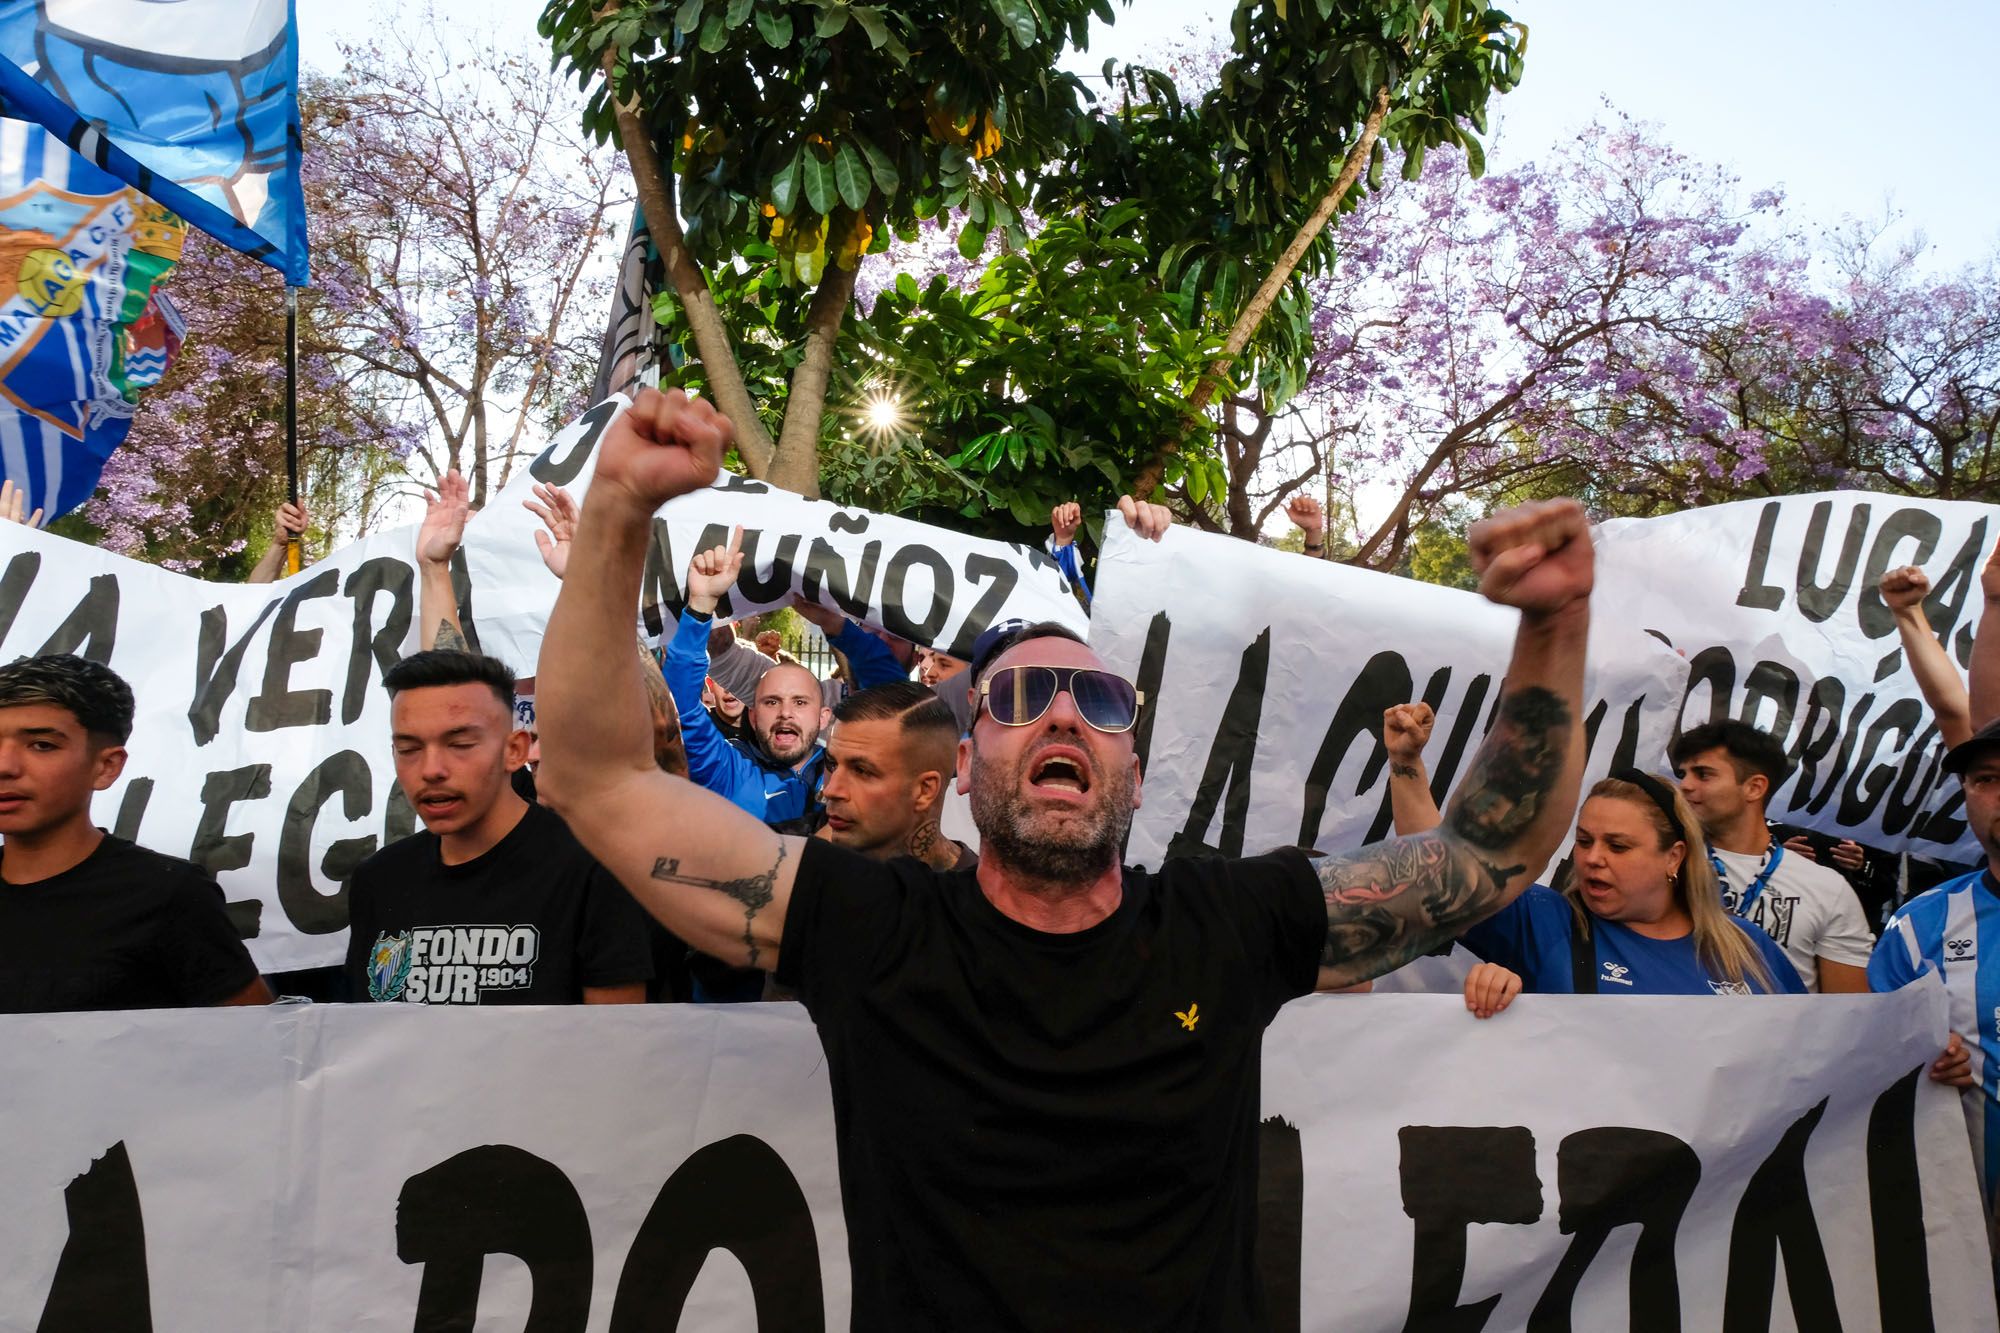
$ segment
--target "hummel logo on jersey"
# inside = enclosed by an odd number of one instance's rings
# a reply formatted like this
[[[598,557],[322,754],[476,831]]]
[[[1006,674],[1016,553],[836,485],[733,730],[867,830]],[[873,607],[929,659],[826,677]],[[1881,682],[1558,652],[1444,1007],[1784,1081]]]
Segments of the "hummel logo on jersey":
[[[1947,960],[1955,962],[1970,960],[1974,958],[1975,939],[1970,937],[1946,939],[1945,944]]]
[[[1602,981],[1630,986],[1634,984],[1626,975],[1630,969],[1626,966],[1606,961],[1603,965],[1603,972]]]

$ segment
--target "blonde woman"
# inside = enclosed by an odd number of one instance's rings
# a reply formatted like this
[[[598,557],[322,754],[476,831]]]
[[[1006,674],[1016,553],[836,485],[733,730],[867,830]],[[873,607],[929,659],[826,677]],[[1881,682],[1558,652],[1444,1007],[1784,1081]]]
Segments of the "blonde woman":
[[[1763,929],[1724,912],[1701,828],[1674,783],[1628,768],[1593,786],[1579,811],[1571,865],[1555,891],[1537,884],[1458,941],[1483,961],[1467,976],[1467,1007],[1482,1019],[1500,1011],[1519,993],[1700,994],[1733,995],[1805,992],[1797,971]],[[1392,810],[1398,835],[1424,831],[1441,821],[1422,758],[1435,718],[1426,704],[1392,706],[1383,717],[1383,740],[1389,763]]]
[[[1459,942],[1484,961],[1467,983],[1468,1006],[1483,1016],[1500,1008],[1522,988],[1532,993],[1701,994],[1732,995],[1804,993],[1804,985],[1789,960],[1760,927],[1724,912],[1699,825],[1674,786],[1653,775],[1627,769],[1594,785],[1578,814],[1572,863],[1555,890],[1534,886],[1500,913],[1470,930]]]

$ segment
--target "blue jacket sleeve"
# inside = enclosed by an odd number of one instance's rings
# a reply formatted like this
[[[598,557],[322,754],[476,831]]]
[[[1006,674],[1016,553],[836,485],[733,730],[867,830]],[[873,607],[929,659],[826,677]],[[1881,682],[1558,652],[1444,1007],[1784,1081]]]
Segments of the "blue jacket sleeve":
[[[1073,542],[1067,545],[1052,548],[1052,554],[1065,576],[1069,580],[1086,610],[1090,608],[1093,598],[1092,592],[1082,569],[1080,555],[1077,545]]]
[[[910,678],[909,672],[898,660],[887,644],[849,619],[829,643],[846,657],[854,676],[854,689],[859,690]]]
[[[703,707],[701,699],[707,668],[707,640],[713,621],[682,610],[677,631],[663,660],[663,676],[680,715],[681,731],[692,781],[763,818],[759,772],[756,764],[727,741]],[[760,794],[754,810],[740,798],[746,784]]]

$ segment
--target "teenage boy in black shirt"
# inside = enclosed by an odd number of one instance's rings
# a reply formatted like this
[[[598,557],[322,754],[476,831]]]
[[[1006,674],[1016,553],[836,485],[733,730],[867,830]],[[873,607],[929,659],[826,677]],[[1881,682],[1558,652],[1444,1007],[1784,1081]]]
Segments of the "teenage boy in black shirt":
[[[463,1005],[643,1002],[653,973],[646,917],[636,903],[579,845],[559,817],[517,795],[509,777],[526,763],[531,736],[513,726],[514,674],[490,657],[449,649],[416,653],[386,672],[398,781],[426,828],[379,851],[357,867],[349,882],[350,936],[345,970],[355,1000]]]
[[[1287,998],[1376,976],[1440,945],[1515,898],[1545,866],[1574,811],[1583,757],[1580,698],[1592,563],[1588,527],[1573,501],[1529,505],[1475,525],[1469,545],[1487,597],[1523,611],[1499,714],[1439,829],[1314,862],[1293,851],[1242,861],[1168,861],[1157,873],[1120,869],[1117,855],[1140,793],[1135,690],[1060,626],[1030,626],[993,653],[976,682],[978,713],[955,766],[983,840],[977,870],[940,873],[906,859],[873,862],[825,842],[780,837],[718,797],[659,772],[628,718],[637,667],[624,652],[655,509],[712,483],[733,429],[709,404],[647,390],[607,428],[563,589],[549,624],[538,677],[543,736],[542,790],[613,873],[692,947],[774,971],[801,994],[827,1050],[853,1277],[854,1328],[1245,1329],[1262,1325],[1253,1259],[1260,1044],[1264,1027]]]
[[[123,771],[135,704],[128,685],[107,667],[72,655],[22,659],[0,670],[0,1012],[34,1012],[270,1003],[272,994],[227,918],[219,886],[200,868],[107,834],[90,822],[91,795],[112,785]]]

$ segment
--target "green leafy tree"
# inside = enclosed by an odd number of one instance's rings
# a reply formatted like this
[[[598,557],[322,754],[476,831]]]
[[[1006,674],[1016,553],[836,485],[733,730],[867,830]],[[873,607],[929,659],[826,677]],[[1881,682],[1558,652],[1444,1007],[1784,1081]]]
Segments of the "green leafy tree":
[[[1082,83],[1055,67],[1070,46],[1084,44],[1091,16],[1112,19],[1108,0],[993,0],[984,5],[850,4],[840,0],[680,0],[676,5],[624,0],[551,0],[540,25],[563,61],[592,88],[585,128],[624,147],[677,303],[714,399],[736,424],[742,461],[754,473],[802,494],[818,493],[820,428],[840,330],[851,304],[860,256],[945,210],[965,212],[963,243],[973,253],[994,228],[1024,240],[1021,212],[1031,181],[1087,131]],[[787,338],[785,408],[775,439],[738,362],[735,335],[710,283],[737,261],[761,262],[809,293],[795,339]],[[751,260],[752,245],[767,247],[772,258]]]
[[[682,0],[677,4],[552,0],[541,27],[592,93],[587,126],[625,146],[673,293],[665,321],[699,369],[690,373],[736,422],[744,467],[785,487],[816,494],[821,480],[875,491],[901,477],[940,501],[951,489],[926,462],[873,447],[857,460],[823,461],[821,440],[840,437],[845,396],[877,381],[892,348],[864,334],[859,359],[840,348],[862,255],[914,238],[924,220],[954,217],[960,254],[978,256],[997,231],[1011,254],[1031,247],[1029,209],[1048,219],[1141,205],[1117,232],[1107,298],[1131,306],[1126,273],[1143,271],[1166,307],[1133,344],[1127,385],[1143,403],[1167,380],[1180,389],[1180,413],[1158,419],[1153,446],[1135,459],[1125,438],[1071,462],[1030,442],[1063,434],[1013,407],[983,409],[992,420],[941,456],[1003,485],[994,497],[1018,518],[1041,489],[1004,473],[1056,463],[1146,489],[1180,480],[1201,491],[1219,481],[1205,409],[1211,396],[1254,380],[1277,405],[1295,391],[1310,357],[1309,305],[1297,275],[1326,269],[1325,225],[1386,143],[1402,151],[1467,140],[1482,127],[1487,93],[1518,78],[1521,33],[1500,12],[1476,5],[1374,0],[1246,0],[1235,17],[1237,51],[1197,104],[1183,106],[1172,79],[1151,69],[1106,70],[1124,86],[1117,105],[1092,109],[1080,81],[1055,69],[1066,50],[1085,44],[1090,17],[1111,21],[1108,1],[991,0],[978,6],[852,5],[833,0]],[[1187,379],[1174,359],[1199,342],[1209,353],[1204,372]],[[1080,260],[1093,242],[1088,234],[1052,243]],[[965,419],[932,403],[930,427]],[[998,343],[1037,357],[1033,343],[1001,334]],[[1012,365],[1013,379],[1034,378],[1040,366]],[[996,401],[1020,397],[1000,374]]]

